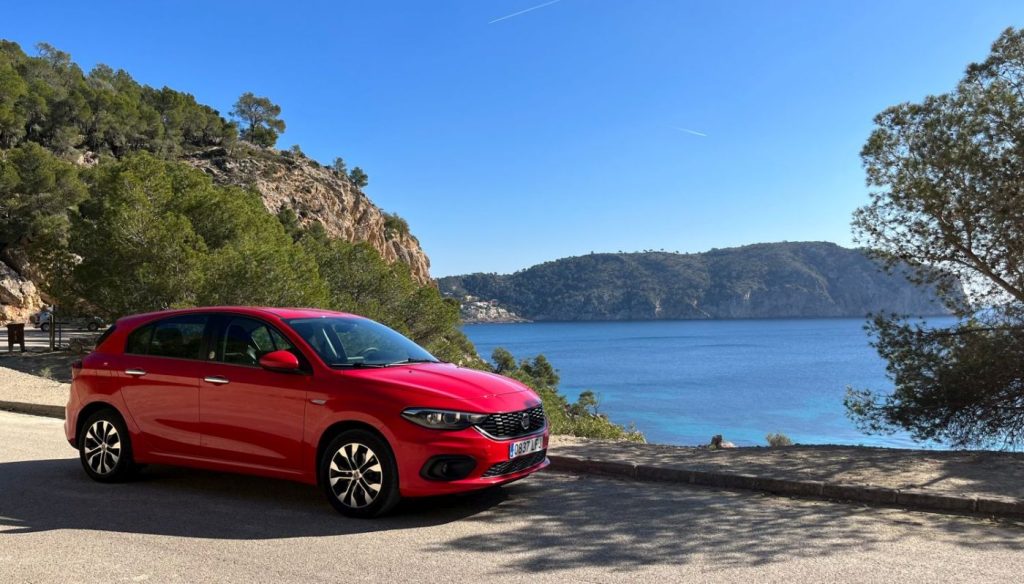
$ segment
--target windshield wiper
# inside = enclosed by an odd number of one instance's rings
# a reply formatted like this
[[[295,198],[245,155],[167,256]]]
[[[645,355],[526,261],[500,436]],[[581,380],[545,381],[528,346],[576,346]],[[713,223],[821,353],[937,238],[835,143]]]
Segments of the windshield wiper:
[[[374,363],[352,362],[354,363],[340,363],[331,365],[332,368],[381,368],[386,367],[390,364]]]
[[[388,366],[405,364],[424,363],[441,363],[441,361],[434,359],[413,358],[409,358],[401,361],[392,362],[387,364]]]

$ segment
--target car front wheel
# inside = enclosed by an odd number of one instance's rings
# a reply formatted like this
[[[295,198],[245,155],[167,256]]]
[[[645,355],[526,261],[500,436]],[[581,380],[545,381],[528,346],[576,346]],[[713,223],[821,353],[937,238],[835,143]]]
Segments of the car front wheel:
[[[111,410],[102,410],[91,416],[82,426],[83,431],[78,444],[82,466],[89,477],[100,482],[119,482],[131,478],[137,469],[133,460],[130,439],[127,429],[119,416]]]
[[[375,434],[362,430],[349,430],[340,434],[331,441],[326,448],[319,464],[320,482],[331,505],[339,512],[350,517],[367,518],[379,516],[391,510],[399,501],[397,466],[390,448],[386,442]]]

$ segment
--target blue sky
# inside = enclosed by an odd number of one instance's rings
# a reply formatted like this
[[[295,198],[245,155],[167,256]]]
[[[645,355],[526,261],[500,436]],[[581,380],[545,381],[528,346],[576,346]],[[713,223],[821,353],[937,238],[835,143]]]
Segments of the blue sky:
[[[226,113],[241,92],[252,91],[280,103],[288,128],[278,146],[299,143],[306,153],[326,163],[338,155],[370,174],[369,196],[382,207],[406,217],[431,258],[434,276],[476,271],[508,272],[555,258],[598,251],[657,249],[695,251],[766,241],[826,240],[850,245],[849,213],[867,199],[858,152],[872,128],[872,116],[888,106],[952,88],[968,62],[983,59],[1001,29],[1024,24],[1024,3],[1017,1],[700,2],[677,0],[489,0],[380,2],[80,2],[14,3],[4,8],[0,35],[29,48],[43,40],[69,52],[87,70],[98,62],[125,69],[143,83],[183,90]]]

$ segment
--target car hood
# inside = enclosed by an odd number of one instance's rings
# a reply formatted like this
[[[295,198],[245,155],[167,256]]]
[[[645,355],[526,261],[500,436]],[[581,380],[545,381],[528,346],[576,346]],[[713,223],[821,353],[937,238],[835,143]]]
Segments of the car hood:
[[[451,399],[475,401],[496,396],[532,391],[520,382],[498,375],[445,363],[425,363],[421,364],[397,365],[385,368],[364,370],[360,373],[369,374],[375,381],[386,383],[398,388],[428,393],[432,395]]]

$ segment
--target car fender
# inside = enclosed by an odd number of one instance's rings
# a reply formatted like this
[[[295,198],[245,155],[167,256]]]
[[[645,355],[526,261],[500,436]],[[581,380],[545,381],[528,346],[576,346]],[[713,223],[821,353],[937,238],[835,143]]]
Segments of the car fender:
[[[328,403],[320,404],[311,399],[306,406],[306,421],[304,431],[304,474],[308,476],[311,482],[315,483],[317,479],[317,452],[321,439],[330,428],[338,424],[353,423],[371,427],[384,437],[393,450],[396,443],[396,437],[386,423],[366,411],[353,408],[337,409],[326,407]]]

